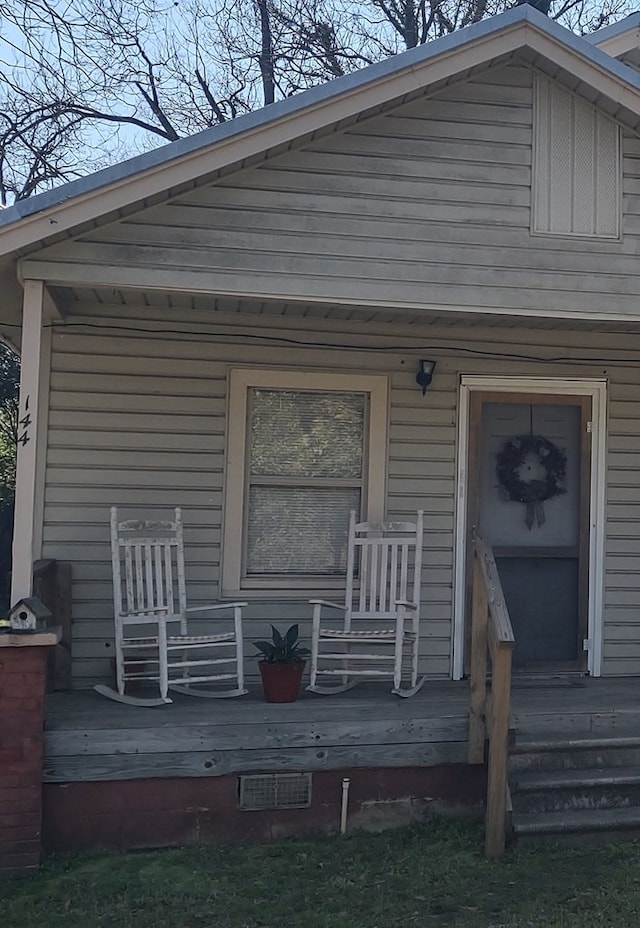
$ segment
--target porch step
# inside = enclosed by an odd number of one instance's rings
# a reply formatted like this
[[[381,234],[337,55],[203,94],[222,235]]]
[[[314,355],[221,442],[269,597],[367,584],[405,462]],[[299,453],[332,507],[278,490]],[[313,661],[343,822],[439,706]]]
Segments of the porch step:
[[[581,770],[592,768],[636,766],[640,768],[640,736],[634,733],[625,735],[617,734],[611,737],[591,737],[586,735],[571,739],[561,738],[547,738],[523,742],[517,740],[510,752],[510,767],[512,771],[529,769],[542,770],[555,770],[566,769]]]
[[[546,812],[569,810],[612,808],[629,808],[631,804],[640,808],[640,767],[613,767],[593,770],[564,769],[555,771],[535,770],[515,773],[511,781],[512,798],[514,813],[535,811]]]
[[[624,832],[628,833],[640,831],[640,808],[625,809],[601,809],[577,810],[570,812],[529,813],[520,815],[514,823],[514,830],[516,837],[555,835],[583,835],[591,833],[598,833],[610,835]]]
[[[611,737],[552,737],[515,744],[511,749],[509,761],[509,778],[513,808],[512,820],[514,836],[519,839],[535,835],[614,835],[620,833],[640,832],[640,737],[635,733],[619,732]]]

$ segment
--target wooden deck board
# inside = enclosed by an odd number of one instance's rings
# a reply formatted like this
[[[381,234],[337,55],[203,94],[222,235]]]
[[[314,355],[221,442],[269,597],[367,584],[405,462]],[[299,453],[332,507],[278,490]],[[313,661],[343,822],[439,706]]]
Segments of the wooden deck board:
[[[45,734],[45,782],[64,782],[182,776],[203,777],[254,771],[326,770],[359,767],[407,767],[466,762],[469,695],[467,682],[431,681],[414,699],[400,700],[382,687],[364,685],[344,695],[323,697],[306,694],[297,702],[285,705],[265,704],[257,691],[236,700],[209,700],[177,695],[173,704],[152,710],[110,703],[93,692],[54,694],[47,699]],[[519,735],[523,738],[580,731],[603,735],[640,727],[640,680],[629,678],[598,680],[575,678],[520,683],[516,678],[513,691],[513,715]]]
[[[111,702],[91,691],[52,694],[47,699],[46,730],[110,728],[126,727],[131,728],[161,727],[165,725],[214,722],[218,724],[252,724],[256,722],[310,720],[318,721],[345,718],[354,720],[370,717],[374,711],[377,717],[412,719],[416,717],[445,717],[466,712],[468,698],[466,685],[449,681],[440,681],[424,687],[413,699],[399,699],[380,686],[362,686],[342,695],[322,696],[305,693],[298,701],[288,704],[267,704],[257,690],[252,690],[247,696],[234,699],[212,700],[176,695],[172,704],[154,709],[144,709]]]
[[[264,723],[259,721],[243,725],[218,724],[212,721],[198,725],[176,725],[151,728],[136,729],[134,738],[124,745],[121,732],[128,729],[100,729],[88,733],[78,729],[65,732],[63,741],[58,731],[51,739],[59,745],[57,753],[71,755],[104,754],[116,749],[125,754],[148,753],[165,753],[168,742],[175,751],[200,749],[239,750],[255,744],[266,750],[290,747],[320,747],[335,745],[425,743],[439,741],[464,740],[466,736],[465,716],[453,718],[398,720],[379,718],[361,719],[356,726],[353,720],[345,719],[338,721],[289,721]]]

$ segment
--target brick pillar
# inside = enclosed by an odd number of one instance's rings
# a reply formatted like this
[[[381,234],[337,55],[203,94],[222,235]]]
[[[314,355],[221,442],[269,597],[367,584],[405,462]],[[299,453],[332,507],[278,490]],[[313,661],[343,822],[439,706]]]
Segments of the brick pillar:
[[[48,646],[55,645],[58,637],[54,632],[38,632],[31,635],[0,634],[0,876],[28,872],[39,865],[41,848],[41,827],[44,703]]]

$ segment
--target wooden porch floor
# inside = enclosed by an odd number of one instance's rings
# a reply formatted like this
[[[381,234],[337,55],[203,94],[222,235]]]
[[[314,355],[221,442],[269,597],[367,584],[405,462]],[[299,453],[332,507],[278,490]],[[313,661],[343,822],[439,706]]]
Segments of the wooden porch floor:
[[[323,697],[306,694],[294,704],[266,705],[257,689],[246,697],[232,700],[210,700],[176,695],[174,703],[157,709],[134,708],[110,702],[91,691],[53,694],[47,698],[45,730],[45,782],[73,782],[164,777],[207,777],[259,771],[315,771],[359,767],[415,767],[466,762],[468,683],[431,680],[414,699],[400,700],[379,685],[363,685],[341,696]],[[600,737],[640,731],[640,678],[593,679],[578,677],[514,680],[513,711],[517,739],[526,740],[591,733]]]

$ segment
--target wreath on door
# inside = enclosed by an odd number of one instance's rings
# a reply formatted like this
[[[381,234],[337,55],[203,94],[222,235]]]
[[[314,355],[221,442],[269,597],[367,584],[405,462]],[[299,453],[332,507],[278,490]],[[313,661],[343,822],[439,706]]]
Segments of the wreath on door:
[[[505,499],[526,504],[525,522],[530,531],[535,521],[540,527],[545,523],[544,503],[566,492],[564,481],[566,477],[566,455],[555,445],[540,435],[523,435],[507,441],[497,456],[497,477]]]

